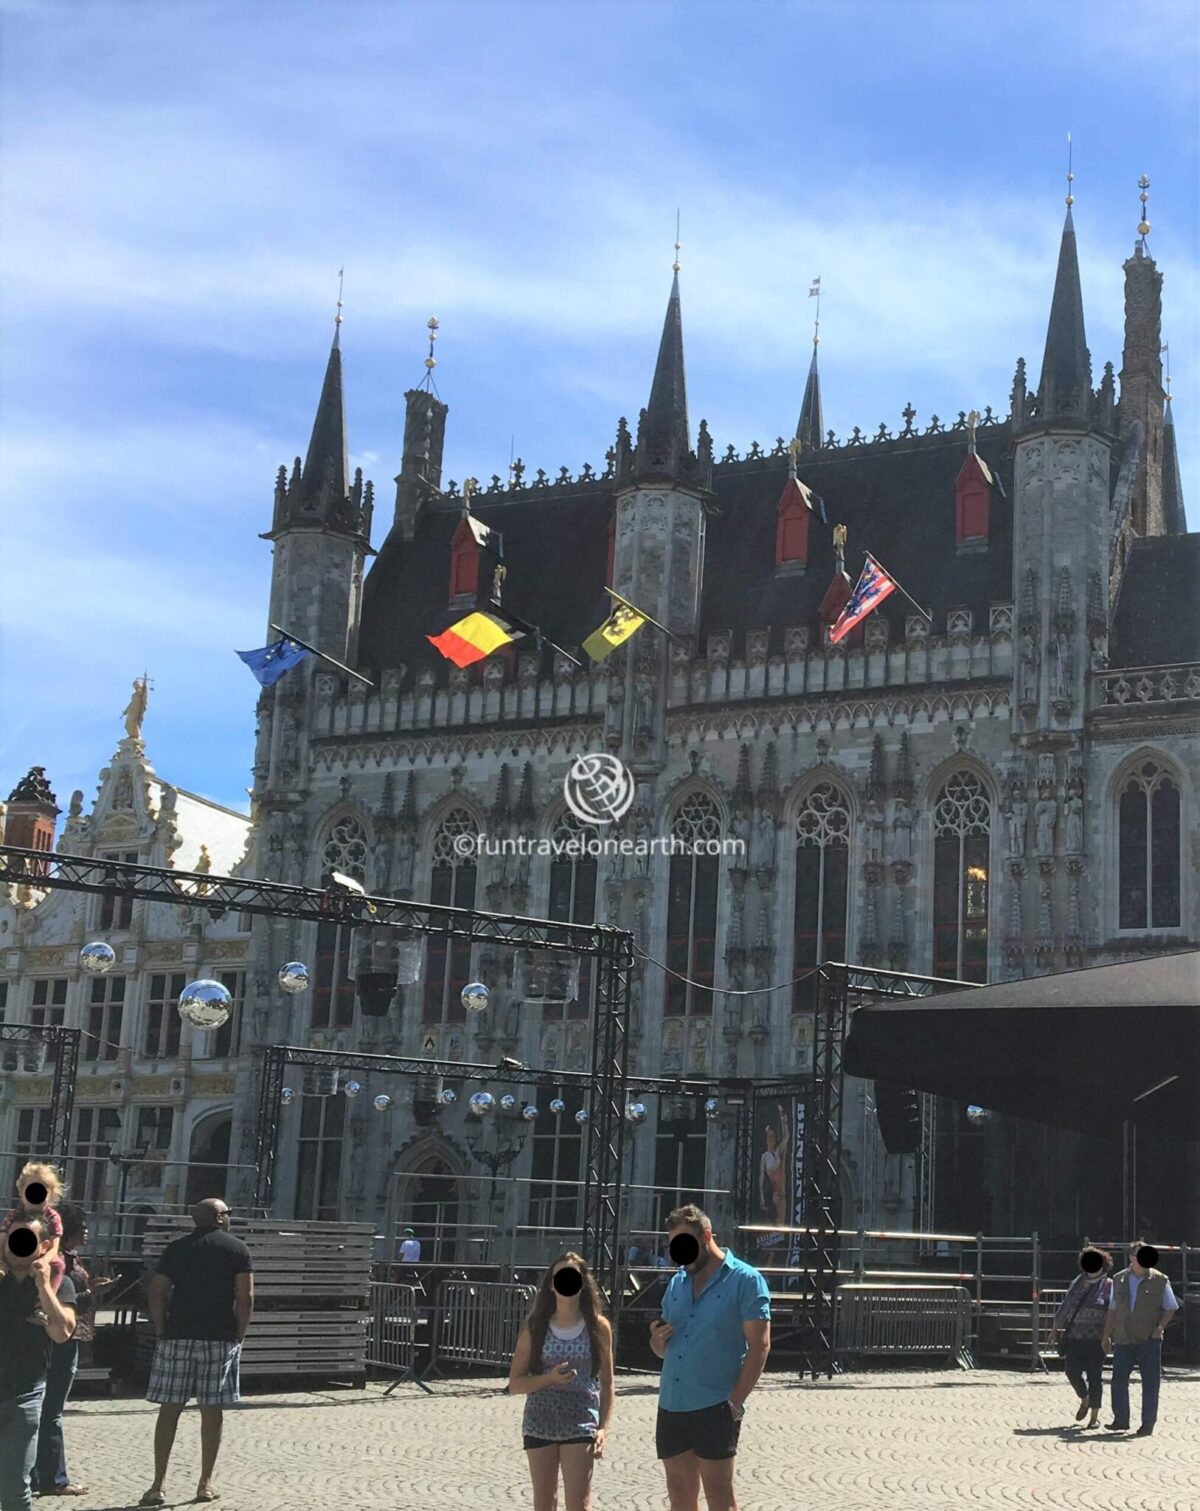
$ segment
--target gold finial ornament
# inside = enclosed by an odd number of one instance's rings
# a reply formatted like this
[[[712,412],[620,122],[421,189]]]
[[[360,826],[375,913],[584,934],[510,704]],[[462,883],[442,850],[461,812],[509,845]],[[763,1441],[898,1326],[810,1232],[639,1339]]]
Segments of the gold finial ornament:
[[[1170,365],[1169,356],[1169,343],[1163,343],[1160,348],[1160,355],[1166,355],[1165,370],[1165,401],[1168,405],[1172,402]]]
[[[836,550],[844,550],[846,545],[848,532],[847,527],[843,524],[839,524],[834,527],[833,536],[833,543]]]
[[[979,412],[972,408],[967,417],[967,425],[969,449],[973,453],[976,448],[976,430],[980,417]]]
[[[434,345],[436,341],[439,324],[437,317],[431,316],[427,323],[427,328],[429,332],[429,351],[424,365],[430,372],[437,364],[434,355]]]
[[[338,271],[339,284],[338,297],[336,303],[335,326],[335,333],[343,322],[342,312],[343,303],[344,267],[340,267]]]
[[[1074,181],[1075,176],[1073,172],[1073,146],[1071,133],[1067,133],[1068,151],[1068,167],[1067,180],[1068,190],[1065,201],[1068,209],[1074,204],[1074,196],[1071,187]]]
[[[1144,239],[1151,232],[1151,225],[1148,220],[1146,207],[1148,202],[1148,190],[1151,182],[1147,175],[1143,174],[1138,178],[1139,196],[1141,207],[1141,218],[1137,228],[1139,236]]]
[[[799,437],[793,437],[789,443],[787,448],[789,459],[789,476],[795,478],[802,447]]]
[[[681,248],[680,235],[680,212],[677,208],[677,216],[676,237],[674,245],[675,257],[672,266],[673,272],[677,274],[680,270],[681,266],[679,259],[679,253]]]
[[[462,490],[463,506],[465,510],[469,511],[471,498],[478,489],[479,485],[478,480],[473,477],[468,477],[463,481]]]

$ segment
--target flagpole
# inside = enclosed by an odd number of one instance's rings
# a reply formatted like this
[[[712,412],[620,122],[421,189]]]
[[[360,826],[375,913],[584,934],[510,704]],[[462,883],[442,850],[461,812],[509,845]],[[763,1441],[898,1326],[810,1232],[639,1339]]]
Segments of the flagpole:
[[[641,619],[655,627],[670,639],[674,638],[671,632],[664,626],[635,605],[618,594],[607,585],[604,590],[619,604],[627,608],[638,615]]]
[[[863,552],[867,559],[872,561],[888,578],[917,611],[923,617],[933,624],[932,616],[918,604],[902,586],[894,574],[890,573],[876,557],[871,552]]]
[[[567,652],[560,646],[546,636],[539,629],[535,631],[538,641],[545,644],[568,661],[577,668],[582,669],[582,663]]]
[[[285,639],[297,645],[346,674],[359,680],[369,687],[373,688],[374,684],[360,673],[320,651],[315,647],[300,639],[272,622],[270,628],[280,634]]]

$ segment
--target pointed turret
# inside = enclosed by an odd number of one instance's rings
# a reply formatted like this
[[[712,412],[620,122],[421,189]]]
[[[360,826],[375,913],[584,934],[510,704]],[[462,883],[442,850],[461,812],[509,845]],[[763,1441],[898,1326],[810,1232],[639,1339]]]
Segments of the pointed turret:
[[[341,501],[347,493],[349,473],[340,337],[340,325],[335,330],[321,393],[303,469],[305,491],[323,502],[327,498]]]
[[[635,458],[635,477],[639,480],[681,480],[694,478],[697,472],[697,460],[690,447],[678,266],[675,267],[648,404],[640,415]]]
[[[1071,208],[1069,204],[1064,224],[1038,395],[1038,415],[1043,421],[1064,418],[1087,419],[1092,391],[1090,355],[1086,343],[1076,240]]]
[[[813,352],[804,391],[801,409],[796,431],[796,438],[800,443],[802,453],[820,449],[824,432],[823,414],[818,363],[817,345],[814,341]]]
[[[1185,534],[1187,528],[1180,469],[1172,411],[1171,398],[1168,394],[1165,404],[1162,437],[1162,509],[1165,534]]]

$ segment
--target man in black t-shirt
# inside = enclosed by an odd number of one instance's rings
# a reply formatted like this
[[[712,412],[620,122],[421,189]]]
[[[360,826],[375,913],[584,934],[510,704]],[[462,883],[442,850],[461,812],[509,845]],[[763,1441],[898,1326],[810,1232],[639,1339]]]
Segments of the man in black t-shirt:
[[[201,1415],[201,1473],[195,1500],[212,1502],[218,1495],[210,1484],[220,1445],[224,1407],[238,1402],[240,1348],[253,1308],[252,1260],[246,1244],[228,1234],[230,1211],[220,1199],[206,1199],[193,1208],[194,1231],[167,1246],[150,1281],[148,1311],[158,1339],[146,1398],[160,1405],[155,1434],[155,1479],[138,1504],[145,1506],[165,1505],[163,1487],[180,1413],[194,1394]]]
[[[42,1402],[52,1345],[69,1340],[75,1329],[75,1291],[71,1278],[64,1276],[55,1294],[47,1254],[54,1241],[43,1219],[34,1218],[15,1227],[5,1235],[4,1273],[0,1278],[0,1511],[31,1511],[30,1476],[35,1460]]]

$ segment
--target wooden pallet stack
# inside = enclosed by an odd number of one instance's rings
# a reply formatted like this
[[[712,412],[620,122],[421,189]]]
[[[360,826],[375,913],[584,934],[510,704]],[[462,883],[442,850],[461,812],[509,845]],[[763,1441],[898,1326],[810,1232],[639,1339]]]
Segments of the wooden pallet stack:
[[[276,1220],[258,1219],[234,1224],[231,1232],[249,1246],[254,1266],[255,1310],[243,1347],[240,1369],[242,1381],[301,1376],[362,1382],[366,1379],[366,1347],[373,1230],[369,1224],[330,1222],[289,1223]],[[145,1231],[144,1256],[148,1268],[154,1269],[166,1244],[192,1230],[190,1217],[151,1216]],[[148,1374],[153,1338],[140,1339],[138,1366]]]

